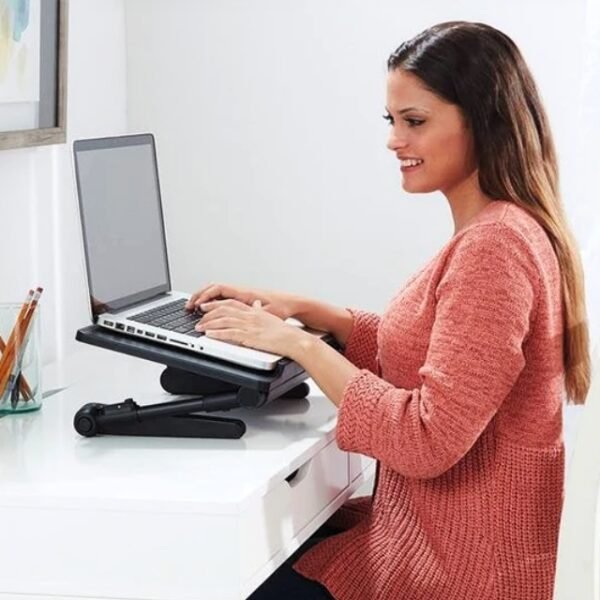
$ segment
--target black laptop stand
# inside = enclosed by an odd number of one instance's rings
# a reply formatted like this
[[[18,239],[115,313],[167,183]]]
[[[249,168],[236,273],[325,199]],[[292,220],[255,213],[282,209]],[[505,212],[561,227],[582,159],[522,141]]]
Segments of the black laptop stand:
[[[287,358],[281,359],[272,371],[255,370],[140,338],[130,337],[93,325],[77,330],[76,339],[82,342],[163,364],[166,368],[161,375],[160,381],[163,388],[173,394],[191,394],[199,397],[139,407],[131,398],[115,404],[88,403],[79,409],[74,418],[74,428],[83,436],[89,437],[99,434],[175,437],[240,438],[246,431],[245,423],[238,419],[211,417],[193,413],[229,410],[241,407],[260,407],[277,398],[286,397],[303,398],[309,393],[308,385],[304,382],[309,376],[300,365]],[[333,344],[333,337],[324,339]]]

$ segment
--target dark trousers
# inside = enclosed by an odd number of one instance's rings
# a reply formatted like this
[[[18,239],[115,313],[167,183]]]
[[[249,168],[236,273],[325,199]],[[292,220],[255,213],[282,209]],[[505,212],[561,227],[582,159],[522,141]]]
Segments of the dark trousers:
[[[324,526],[310,538],[255,591],[247,600],[334,600],[325,587],[314,581],[307,579],[293,570],[292,565],[300,556],[310,548],[324,539],[339,532]]]

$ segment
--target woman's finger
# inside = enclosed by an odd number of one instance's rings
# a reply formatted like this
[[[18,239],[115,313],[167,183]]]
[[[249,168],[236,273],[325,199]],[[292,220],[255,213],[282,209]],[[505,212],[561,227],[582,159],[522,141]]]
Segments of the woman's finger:
[[[247,311],[251,308],[246,304],[237,300],[231,299],[225,300],[218,300],[210,301],[198,304],[198,305],[203,312],[209,313],[222,308],[228,308],[240,311]]]
[[[206,331],[206,336],[212,338],[230,342],[240,345],[245,345],[243,341],[244,339],[244,335],[243,331],[236,329],[220,329],[218,330],[210,330]]]
[[[214,288],[219,288],[219,285],[212,283],[210,283],[205,286],[201,288],[196,292],[191,295],[186,304],[186,308],[191,308],[195,306],[198,300],[202,298],[210,298],[215,297],[210,294],[210,291]]]
[[[212,286],[199,295],[195,301],[195,306],[198,307],[203,303],[207,302],[212,301],[219,298],[226,298],[230,296],[231,292],[230,288],[221,284],[217,284]]]
[[[199,322],[195,327],[197,331],[206,331],[218,329],[222,329],[239,328],[241,324],[240,319],[233,316],[220,316],[222,317],[211,319],[213,320]]]
[[[232,316],[232,314],[236,314],[231,308],[223,307],[214,307],[214,309],[208,310],[202,317],[197,324],[205,324],[214,320],[220,318],[227,316]]]

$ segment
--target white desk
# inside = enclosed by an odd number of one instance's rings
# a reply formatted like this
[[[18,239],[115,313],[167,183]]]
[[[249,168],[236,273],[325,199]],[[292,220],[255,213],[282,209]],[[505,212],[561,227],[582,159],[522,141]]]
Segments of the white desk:
[[[0,418],[0,600],[144,599],[149,600],[242,600],[248,596],[357,489],[374,468],[370,462],[339,451],[334,439],[336,409],[313,384],[310,399],[277,401],[260,410],[240,409],[225,414],[242,418],[249,428],[241,440],[173,439],[106,436],[86,439],[77,435],[72,424],[74,412],[87,402],[114,403],[131,396],[141,405],[164,401],[167,396],[157,383],[162,366],[83,345],[79,354],[45,370],[45,389],[67,386],[66,390],[47,398],[40,412]],[[289,482],[285,479],[299,470]]]

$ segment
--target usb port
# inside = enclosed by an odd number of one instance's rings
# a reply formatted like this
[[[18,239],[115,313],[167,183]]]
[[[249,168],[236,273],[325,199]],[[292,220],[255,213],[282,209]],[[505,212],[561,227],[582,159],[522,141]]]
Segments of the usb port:
[[[104,321],[105,325],[112,327],[114,327],[114,323],[112,321],[106,320]]]
[[[155,336],[155,334],[150,332],[145,332],[145,336],[152,338],[156,337]]]
[[[135,333],[135,328],[131,326],[127,326],[126,331],[129,333]]]
[[[116,323],[116,329],[121,330],[125,330],[125,328],[124,324],[120,323]]]
[[[157,335],[156,338],[162,341],[166,341],[167,340],[166,336],[162,335]]]

